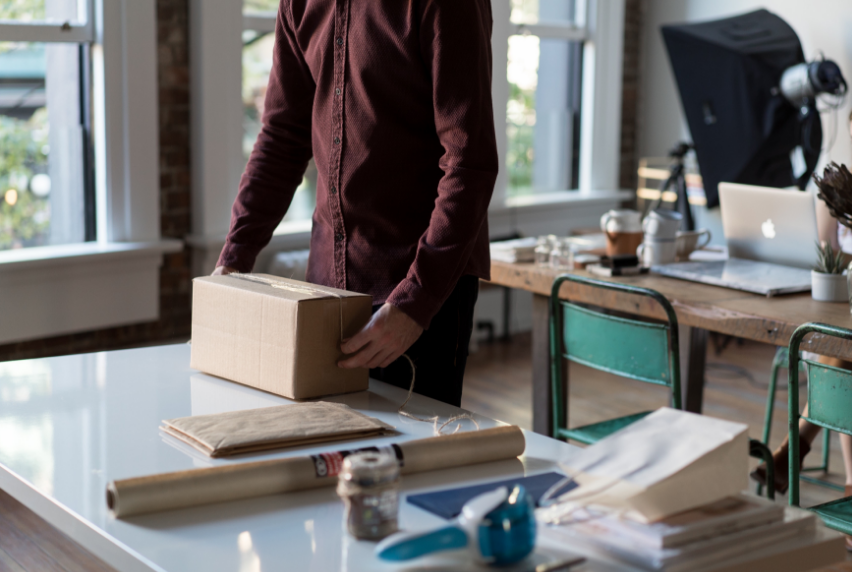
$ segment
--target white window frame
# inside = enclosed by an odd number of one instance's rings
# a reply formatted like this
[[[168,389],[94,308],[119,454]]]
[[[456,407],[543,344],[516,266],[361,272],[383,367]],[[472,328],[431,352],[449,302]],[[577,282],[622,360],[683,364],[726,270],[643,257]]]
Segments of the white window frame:
[[[91,42],[92,63],[92,103],[95,158],[97,241],[0,251],[0,328],[0,343],[15,342],[159,319],[159,271],[163,253],[178,251],[184,246],[181,241],[160,238],[157,48],[156,0],[90,0],[86,24],[0,23],[0,41]]]
[[[586,214],[574,224],[568,221],[582,201],[601,209],[613,208],[632,195],[618,190],[621,118],[624,0],[581,0],[580,21],[574,25],[544,22],[537,24],[514,24],[510,22],[511,0],[491,0],[494,23],[492,34],[493,74],[492,92],[500,167],[489,216],[493,237],[520,230],[514,222],[525,210],[541,214],[542,201],[552,206],[569,225],[586,226],[590,215]],[[242,0],[190,0],[191,72],[192,79],[193,231],[187,242],[194,248],[193,271],[195,276],[209,273],[214,268],[229,228],[231,206],[236,196],[244,164],[242,153],[242,33],[246,30],[274,32],[276,14],[243,14]],[[534,208],[526,199],[507,198],[506,153],[507,149],[506,120],[509,86],[505,71],[508,64],[508,37],[516,34],[533,34],[541,37],[584,41],[582,112],[579,189],[569,200],[558,193],[544,194],[536,199]],[[262,271],[274,251],[308,247],[310,233],[310,220],[282,224],[259,257],[255,268]],[[561,225],[549,232],[565,232]]]
[[[492,47],[494,62],[493,86],[492,90],[501,169],[495,189],[495,198],[492,202],[492,210],[518,202],[507,198],[506,154],[508,145],[506,131],[507,123],[506,112],[509,96],[509,85],[505,70],[508,64],[508,37],[515,35],[532,35],[543,39],[547,38],[583,42],[583,72],[579,188],[582,194],[618,191],[620,147],[624,17],[625,13],[625,0],[578,0],[574,23],[542,22],[534,24],[511,23],[511,0],[492,0],[494,23],[492,35]]]

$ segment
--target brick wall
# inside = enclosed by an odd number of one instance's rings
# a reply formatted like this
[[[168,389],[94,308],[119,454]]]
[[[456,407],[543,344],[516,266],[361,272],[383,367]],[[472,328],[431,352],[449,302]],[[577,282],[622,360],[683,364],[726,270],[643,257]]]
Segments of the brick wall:
[[[190,232],[189,68],[188,53],[188,0],[157,0],[158,33],[158,51],[160,155],[160,194],[162,235],[166,237],[183,238]],[[188,248],[182,252],[165,255],[160,273],[160,321],[5,345],[0,345],[0,361],[124,348],[165,340],[189,339],[190,329],[190,255]]]
[[[637,176],[636,171],[638,166],[637,145],[637,103],[639,87],[641,35],[642,20],[646,0],[626,0],[625,11],[623,74],[620,164],[619,182],[622,189],[635,189],[637,184]]]

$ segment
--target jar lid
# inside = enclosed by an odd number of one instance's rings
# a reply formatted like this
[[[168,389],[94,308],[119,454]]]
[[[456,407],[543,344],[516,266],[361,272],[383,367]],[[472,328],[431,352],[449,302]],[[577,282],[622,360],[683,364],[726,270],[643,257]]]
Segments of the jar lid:
[[[343,463],[343,467],[339,478],[361,486],[370,486],[394,481],[398,479],[400,471],[397,459],[389,454],[377,452],[361,452],[347,456]]]

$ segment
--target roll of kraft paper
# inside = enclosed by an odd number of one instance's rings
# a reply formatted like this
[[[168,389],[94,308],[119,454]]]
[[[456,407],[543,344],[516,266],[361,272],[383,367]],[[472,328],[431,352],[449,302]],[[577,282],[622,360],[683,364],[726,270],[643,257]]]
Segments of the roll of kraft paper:
[[[483,430],[445,435],[386,446],[328,453],[199,469],[112,481],[107,488],[107,504],[113,515],[118,518],[314,488],[335,485],[345,456],[358,451],[386,450],[398,458],[403,475],[509,459],[520,456],[525,451],[525,440],[522,430],[516,426],[502,426]]]

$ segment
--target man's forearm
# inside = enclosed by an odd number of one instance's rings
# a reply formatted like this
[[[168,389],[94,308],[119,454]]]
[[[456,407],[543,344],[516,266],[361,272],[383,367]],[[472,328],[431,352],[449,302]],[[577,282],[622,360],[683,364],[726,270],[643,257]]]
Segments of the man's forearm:
[[[482,226],[486,223],[488,207],[496,178],[496,166],[493,172],[462,170],[449,170],[440,184],[444,187],[440,193],[430,220],[430,225],[419,242],[416,255],[407,276],[393,291],[387,301],[403,311],[423,327],[428,329],[429,324],[462,276],[479,240],[487,241],[487,236],[483,237]],[[478,245],[484,248],[488,245]]]

